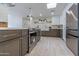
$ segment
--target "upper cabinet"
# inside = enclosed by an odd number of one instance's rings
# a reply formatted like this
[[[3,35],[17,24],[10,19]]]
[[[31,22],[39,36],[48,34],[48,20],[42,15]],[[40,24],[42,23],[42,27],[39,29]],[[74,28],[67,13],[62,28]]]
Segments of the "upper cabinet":
[[[77,6],[78,8],[77,4],[73,4],[66,14],[66,18],[67,20],[66,19],[67,27],[70,29],[77,29],[78,27],[78,17],[77,12],[78,14]]]
[[[3,5],[0,4],[0,22],[8,22],[8,8]]]
[[[76,3],[74,4],[73,4],[69,10],[69,11],[73,11],[72,12],[76,18],[77,16],[78,18],[78,10],[77,6],[78,8],[77,3]]]

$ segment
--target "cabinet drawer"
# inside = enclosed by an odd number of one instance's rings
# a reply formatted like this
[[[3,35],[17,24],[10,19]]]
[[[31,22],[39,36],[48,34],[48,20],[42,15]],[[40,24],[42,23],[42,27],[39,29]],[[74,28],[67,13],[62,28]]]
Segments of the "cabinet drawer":
[[[14,39],[9,41],[7,41],[0,43],[0,56],[16,56],[20,55],[20,42],[19,37],[18,39]]]
[[[7,40],[16,38],[21,36],[21,31],[19,30],[3,30],[1,31],[0,32],[0,42],[5,41]]]
[[[54,37],[59,37],[60,35],[60,30],[56,29],[51,29],[53,30],[46,31],[42,31],[41,35],[42,33],[42,36]]]
[[[21,33],[21,30],[0,30],[0,34],[3,35],[8,34],[17,33]]]

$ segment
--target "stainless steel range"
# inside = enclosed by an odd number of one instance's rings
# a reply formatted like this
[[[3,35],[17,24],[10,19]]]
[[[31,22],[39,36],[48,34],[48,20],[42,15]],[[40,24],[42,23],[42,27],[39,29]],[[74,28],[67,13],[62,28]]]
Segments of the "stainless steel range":
[[[27,45],[29,45],[28,49],[29,51],[27,52],[31,52],[32,50],[40,39],[40,31],[34,28],[30,29],[29,30],[29,44]],[[39,34],[39,35],[38,36],[38,34]]]

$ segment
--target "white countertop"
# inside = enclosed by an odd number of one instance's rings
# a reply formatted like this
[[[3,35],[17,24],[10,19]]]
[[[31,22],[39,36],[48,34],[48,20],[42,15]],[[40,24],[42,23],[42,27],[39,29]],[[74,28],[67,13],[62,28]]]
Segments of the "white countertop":
[[[27,28],[0,28],[0,30],[12,30],[23,29],[29,29]]]
[[[54,29],[64,29],[62,28],[51,28]]]

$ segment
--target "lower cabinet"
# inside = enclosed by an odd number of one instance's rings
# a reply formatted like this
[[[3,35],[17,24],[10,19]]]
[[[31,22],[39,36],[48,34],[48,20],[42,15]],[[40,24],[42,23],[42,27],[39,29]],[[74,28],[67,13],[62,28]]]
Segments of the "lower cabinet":
[[[0,35],[1,36],[4,36],[2,38],[0,37],[0,56],[23,56],[27,53],[28,49],[28,30],[27,29],[25,30],[21,29],[23,30],[13,30],[15,31],[11,30],[8,30],[8,32],[4,30],[4,31],[0,31],[1,32]],[[4,38],[5,36],[6,38]],[[2,34],[1,35],[1,33],[2,33]],[[18,35],[15,35],[16,34]],[[6,36],[7,36],[8,37],[6,37]]]
[[[0,29],[0,56],[22,56],[26,55],[28,51],[32,50],[32,49],[40,39],[40,30],[38,30],[36,35],[35,36],[36,41],[32,44],[29,43],[30,40],[30,42],[34,39],[29,39],[29,38],[28,34],[29,36],[28,29],[23,29],[21,30],[3,30],[1,31]],[[31,45],[31,46],[30,47],[30,45]]]
[[[28,36],[24,36],[23,38],[22,36],[22,42],[21,40],[22,44],[22,56],[26,54],[28,50]]]
[[[36,41],[38,42],[40,40],[40,36],[41,36],[40,30],[37,31]]]
[[[62,33],[61,29],[52,29],[48,31],[41,31],[41,35],[43,36],[50,37],[61,37],[62,36],[61,33]]]
[[[78,38],[68,35],[67,34],[67,38],[66,43],[69,49],[77,56],[78,56],[78,51],[79,53],[78,48],[78,42],[79,42]]]
[[[20,50],[21,46],[20,38],[16,38],[18,39],[15,39],[3,42],[0,43],[0,56],[19,56],[21,53],[21,48]]]

